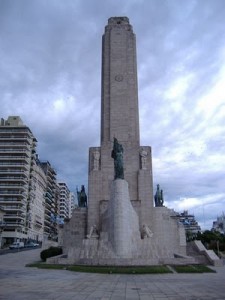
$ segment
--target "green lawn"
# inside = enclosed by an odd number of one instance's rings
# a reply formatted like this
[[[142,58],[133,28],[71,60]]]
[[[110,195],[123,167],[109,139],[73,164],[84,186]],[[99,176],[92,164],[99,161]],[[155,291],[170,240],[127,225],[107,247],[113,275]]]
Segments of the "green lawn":
[[[172,266],[173,269],[178,273],[214,273],[217,272],[208,267],[204,265],[183,265],[185,266],[180,265],[178,266]]]
[[[114,274],[157,274],[172,273],[172,271],[166,266],[148,266],[144,267],[138,266],[134,267],[118,266],[100,266],[68,265],[62,265],[48,264],[40,262],[41,263],[38,263],[28,264],[27,267],[35,267],[45,269],[65,269],[70,271],[81,272],[95,273]]]

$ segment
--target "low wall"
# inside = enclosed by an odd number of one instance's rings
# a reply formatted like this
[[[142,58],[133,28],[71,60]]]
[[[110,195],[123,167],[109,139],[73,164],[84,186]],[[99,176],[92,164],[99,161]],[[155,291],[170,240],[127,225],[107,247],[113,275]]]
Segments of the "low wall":
[[[193,243],[196,250],[200,253],[204,255],[212,265],[218,267],[223,266],[223,260],[222,260],[217,256],[213,250],[207,250],[204,246],[201,241],[197,240],[193,241]]]

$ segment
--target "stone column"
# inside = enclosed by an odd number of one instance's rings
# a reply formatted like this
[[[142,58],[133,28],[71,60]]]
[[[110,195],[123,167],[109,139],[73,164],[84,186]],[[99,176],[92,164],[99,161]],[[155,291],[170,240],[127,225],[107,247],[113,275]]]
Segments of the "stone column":
[[[108,228],[109,238],[116,254],[121,258],[131,258],[134,254],[135,248],[139,241],[140,243],[140,237],[139,224],[138,217],[131,204],[129,194],[128,188],[128,184],[125,180],[117,179],[112,182],[111,193],[110,201],[108,210],[109,230]]]

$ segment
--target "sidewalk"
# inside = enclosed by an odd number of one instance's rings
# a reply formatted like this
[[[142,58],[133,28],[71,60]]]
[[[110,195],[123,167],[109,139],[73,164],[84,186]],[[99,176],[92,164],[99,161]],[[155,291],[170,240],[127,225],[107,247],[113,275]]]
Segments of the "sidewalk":
[[[116,275],[79,273],[61,270],[45,270],[25,267],[25,264],[40,260],[39,255],[41,249],[36,249],[17,253],[4,254],[0,256],[0,300],[7,300],[75,300],[92,299],[111,300],[130,299],[151,300],[155,299],[160,300],[214,300],[212,299],[220,300],[225,299],[225,267],[216,268],[217,273],[194,274],[176,274],[154,275]]]

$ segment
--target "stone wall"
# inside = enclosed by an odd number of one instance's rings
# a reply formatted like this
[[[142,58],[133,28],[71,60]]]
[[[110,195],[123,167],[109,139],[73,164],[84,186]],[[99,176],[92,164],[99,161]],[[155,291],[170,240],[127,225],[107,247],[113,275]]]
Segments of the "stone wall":
[[[186,255],[186,244],[185,231],[183,225],[179,223],[175,216],[174,211],[165,207],[155,207],[153,210],[153,225],[152,229],[154,236],[154,242],[158,243],[161,248],[166,248],[168,252],[168,255],[172,256],[176,253]]]
[[[59,243],[62,243],[63,247],[63,252],[66,253],[68,252],[68,249],[72,248],[76,248],[81,246],[83,241],[86,237],[87,233],[87,208],[78,208],[74,209],[72,217],[68,223],[67,221],[64,225],[62,237],[62,241]]]

